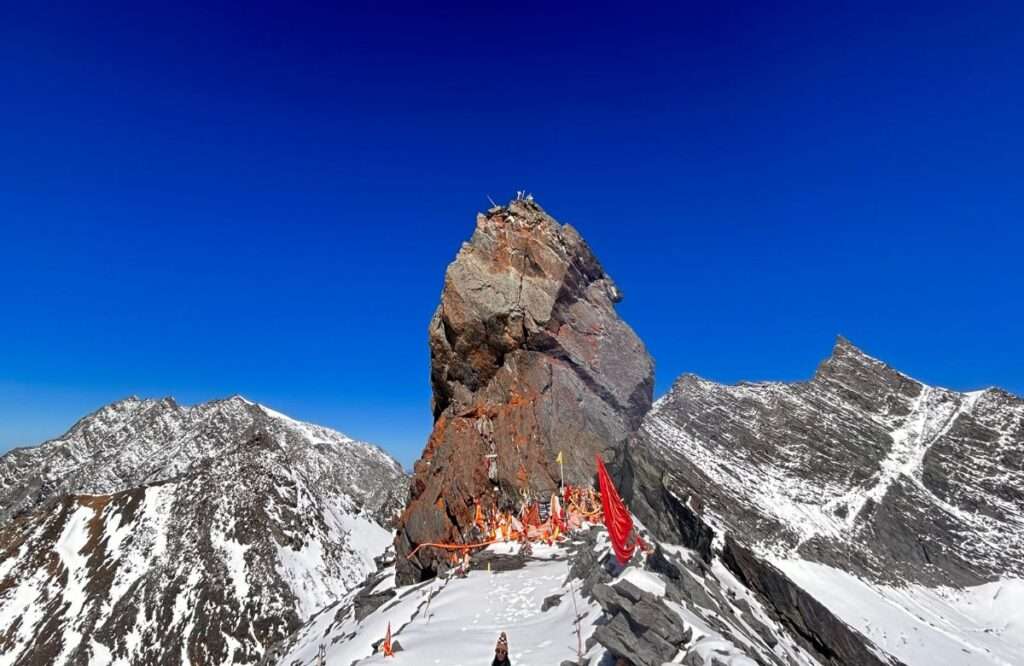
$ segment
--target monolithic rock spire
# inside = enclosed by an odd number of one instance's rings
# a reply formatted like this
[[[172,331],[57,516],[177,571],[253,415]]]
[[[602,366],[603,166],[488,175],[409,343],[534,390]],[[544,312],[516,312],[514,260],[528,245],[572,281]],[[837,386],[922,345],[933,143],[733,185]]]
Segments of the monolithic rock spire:
[[[530,199],[517,199],[505,207],[496,207],[478,216],[475,233],[447,270],[440,303],[429,328],[434,429],[414,473],[410,499],[396,537],[400,578],[407,582],[433,576],[444,563],[435,550],[422,549],[410,560],[405,556],[423,542],[466,542],[476,499],[511,507],[526,496],[543,496],[559,486],[558,452],[563,451],[565,483],[590,484],[594,474],[594,453],[601,452],[612,458],[635,430],[651,404],[654,368],[642,342],[614,311],[622,295],[576,230],[553,219]]]

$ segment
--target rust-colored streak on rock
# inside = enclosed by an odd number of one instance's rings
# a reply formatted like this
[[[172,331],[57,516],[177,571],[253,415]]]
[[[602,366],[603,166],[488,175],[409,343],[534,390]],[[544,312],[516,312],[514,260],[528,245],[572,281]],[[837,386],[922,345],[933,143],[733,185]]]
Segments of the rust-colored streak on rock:
[[[521,199],[478,216],[476,230],[447,270],[440,302],[429,327],[434,426],[420,460],[415,464],[409,502],[401,517],[396,538],[400,579],[405,583],[427,578],[446,568],[446,556],[426,547],[407,559],[418,544],[433,542],[470,542],[476,500],[504,508],[514,507],[525,496],[542,497],[558,488],[560,471],[555,459],[562,450],[566,483],[587,484],[594,478],[593,454],[600,451],[613,460],[650,406],[654,368],[641,341],[614,311],[621,294],[577,231],[554,220],[533,201]]]

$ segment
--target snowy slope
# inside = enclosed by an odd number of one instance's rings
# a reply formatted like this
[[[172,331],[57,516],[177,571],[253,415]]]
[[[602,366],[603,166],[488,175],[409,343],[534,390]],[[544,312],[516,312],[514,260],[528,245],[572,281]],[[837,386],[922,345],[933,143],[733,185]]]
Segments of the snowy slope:
[[[515,664],[545,666],[575,657],[572,604],[561,604],[545,613],[540,612],[544,597],[569,591],[562,586],[568,575],[568,563],[563,559],[532,562],[522,570],[490,574],[485,571],[475,571],[465,578],[443,579],[397,589],[396,598],[359,623],[350,615],[339,622],[335,616],[339,608],[328,609],[302,630],[295,647],[282,657],[279,664],[311,663],[320,645],[327,645],[328,663],[350,664],[391,663],[439,664],[454,666],[488,663],[500,631],[509,632],[511,656]],[[384,637],[389,621],[392,626],[393,636],[404,648],[393,661],[373,656],[373,644]],[[592,618],[600,613],[599,607],[583,605],[579,610],[587,615],[584,624],[585,636],[592,632]],[[377,588],[378,592],[393,588],[394,574],[389,570],[385,583]]]
[[[237,398],[185,410],[161,400],[114,405],[77,424],[68,435],[35,450],[19,452],[19,459],[36,457],[51,488],[154,479],[109,493],[38,496],[38,506],[0,525],[0,664],[237,664],[257,662],[271,644],[287,636],[316,610],[342,597],[376,567],[373,559],[391,543],[390,519],[406,480],[398,465],[377,449]],[[85,447],[110,453],[108,475],[86,458]],[[119,443],[121,454],[105,443],[81,434],[102,431]],[[160,418],[138,418],[155,408]]]
[[[1024,663],[1024,580],[1014,579],[960,589],[947,587],[931,588],[915,584],[900,586],[877,584],[822,564],[798,560],[782,560],[775,563],[799,585],[883,649],[909,665],[954,664],[969,666],[1012,666]]]
[[[685,593],[639,557],[625,569],[618,568],[601,578],[605,591],[595,590],[583,578],[608,569],[609,548],[605,531],[599,526],[586,542],[550,547],[538,544],[521,568],[487,570],[483,562],[487,556],[511,556],[517,548],[509,543],[489,546],[465,578],[447,577],[396,589],[393,565],[368,581],[367,587],[325,609],[280,646],[280,651],[265,663],[296,666],[314,663],[320,647],[326,650],[327,664],[437,664],[447,666],[472,666],[489,663],[499,632],[508,634],[511,661],[518,666],[550,666],[577,660],[577,646],[582,645],[583,663],[597,665],[609,657],[599,628],[610,623],[610,611],[599,600],[628,583],[660,600],[678,628],[689,636],[672,657],[675,663],[753,666],[758,663],[810,666],[819,663],[786,636],[786,631],[723,566],[697,567],[697,555],[683,548],[664,546],[674,560],[688,563],[679,569],[687,579]],[[389,622],[401,649],[392,660],[375,653],[375,646],[385,635]],[[391,597],[370,614],[358,615],[360,597],[383,594]],[[581,564],[580,548],[592,550],[595,564]],[[553,597],[557,603],[542,611],[545,600]]]

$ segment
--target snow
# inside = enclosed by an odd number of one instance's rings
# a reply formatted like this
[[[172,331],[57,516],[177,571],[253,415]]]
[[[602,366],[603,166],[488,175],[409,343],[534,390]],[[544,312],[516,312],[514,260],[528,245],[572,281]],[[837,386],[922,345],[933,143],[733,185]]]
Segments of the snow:
[[[381,554],[392,544],[394,537],[392,532],[383,528],[378,524],[364,517],[350,513],[343,512],[335,516],[342,531],[348,535],[350,545],[360,557],[368,572],[375,568],[374,558]]]
[[[954,666],[1009,666],[1024,663],[1024,580],[1009,579],[964,589],[927,587],[916,585],[901,587],[873,584],[843,571],[818,563],[801,560],[776,560],[775,564],[797,583],[843,620],[865,635],[882,649],[911,666],[928,666],[939,663]]]
[[[655,574],[641,569],[635,566],[629,566],[620,574],[620,578],[628,581],[640,589],[659,597],[665,597],[666,588],[664,580]]]
[[[392,589],[397,595],[359,622],[354,619],[351,596],[324,610],[303,627],[277,664],[314,664],[319,646],[326,647],[327,663],[366,666],[371,664],[469,666],[490,663],[498,634],[507,632],[512,662],[519,666],[550,666],[567,660],[592,665],[600,662],[606,650],[591,639],[589,651],[586,647],[604,614],[598,602],[582,597],[579,580],[569,579],[571,553],[562,545],[533,544],[533,556],[522,569],[498,572],[475,568],[465,578],[451,577],[404,587],[394,587],[394,567],[382,572],[383,579],[372,587],[374,593]],[[785,635],[756,598],[717,561],[706,578],[682,569],[711,595],[712,578],[733,598],[722,612],[678,604],[666,599],[665,603],[693,632],[693,642],[676,657],[676,663],[690,651],[714,656],[724,666],[754,666],[757,662],[748,656],[770,650],[784,663],[805,666],[817,666],[817,662]],[[625,581],[664,599],[667,584],[659,575],[634,564],[623,569],[609,584]],[[774,649],[731,631],[723,632],[722,627],[742,628],[750,638],[758,635],[741,616],[747,611],[781,637]],[[373,644],[383,639],[390,621],[393,639],[402,646],[393,659],[373,654]],[[516,543],[491,544],[486,550],[498,554],[513,554],[519,549]],[[609,554],[606,532],[599,530],[593,552],[599,556]],[[693,562],[699,556],[682,547],[662,544],[665,550]],[[545,598],[558,595],[561,603],[541,612]],[[583,660],[577,653],[577,639],[582,646]]]
[[[496,573],[474,569],[464,578],[441,579],[396,589],[397,596],[358,624],[350,615],[339,626],[334,616],[336,606],[317,616],[303,631],[302,641],[296,650],[282,659],[279,663],[311,663],[320,644],[327,646],[327,663],[352,664],[439,664],[445,666],[474,666],[490,662],[498,635],[507,631],[511,660],[518,666],[550,666],[576,657],[575,613],[568,578],[569,564],[562,548],[536,545],[534,557],[523,569]],[[593,632],[593,623],[600,615],[600,609],[582,598],[576,589],[576,603],[581,617],[581,637],[583,642]],[[372,655],[372,644],[384,637],[390,621],[393,639],[402,645],[394,660]],[[561,603],[545,612],[540,610],[545,598],[556,594],[562,596]],[[507,553],[515,550],[515,544],[495,544],[490,550]],[[331,637],[353,633],[352,639],[334,643]]]
[[[236,599],[243,602],[248,597],[250,588],[246,568],[245,554],[249,547],[236,541],[227,539],[225,534],[234,532],[233,518],[231,527],[223,531],[215,526],[210,530],[210,540],[213,547],[221,550],[224,555],[223,560],[227,568],[228,574],[234,585]]]
[[[365,660],[365,664],[381,663],[440,664],[447,666],[468,666],[486,663],[491,659],[498,635],[505,630],[508,635],[511,661],[521,666],[548,666],[576,657],[573,606],[569,597],[543,614],[540,609],[544,598],[556,593],[570,594],[562,585],[569,573],[566,560],[539,563],[531,563],[522,570],[497,574],[480,571],[471,572],[465,579],[453,579],[431,604],[428,615],[424,613],[393,636],[404,646],[393,661],[378,656]]]
[[[739,652],[733,644],[721,638],[706,636],[697,640],[691,651],[699,655],[704,663],[722,664],[722,666],[757,666],[757,662]],[[714,655],[715,662],[710,661]]]
[[[78,646],[82,638],[81,634],[74,628],[78,625],[73,620],[81,617],[81,612],[87,600],[86,586],[87,582],[87,574],[86,563],[89,558],[81,553],[89,539],[89,522],[95,515],[95,510],[88,506],[79,505],[68,519],[55,547],[63,565],[67,571],[66,582],[63,594],[64,608],[64,618],[71,620],[64,625],[62,650],[56,659],[57,664],[63,662],[74,648]]]

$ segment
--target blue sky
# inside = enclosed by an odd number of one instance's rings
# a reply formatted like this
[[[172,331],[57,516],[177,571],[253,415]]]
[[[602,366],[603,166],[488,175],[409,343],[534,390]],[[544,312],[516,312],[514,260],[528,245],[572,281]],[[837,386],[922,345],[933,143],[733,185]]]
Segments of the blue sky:
[[[0,34],[0,450],[57,435],[83,414],[124,395],[173,396],[186,403],[237,393],[386,446],[407,465],[418,455],[430,427],[426,326],[440,292],[444,268],[473,229],[475,212],[527,189],[555,216],[578,227],[626,294],[619,311],[644,339],[656,360],[658,393],[686,370],[721,381],[807,378],[839,334],[921,380],[965,390],[994,384],[1024,394],[1023,236],[1024,9],[1017,3],[910,4],[816,3],[767,8],[762,3],[574,6],[558,3],[435,9],[393,3],[331,9],[234,3],[186,9],[145,3],[118,7],[8,8]]]

